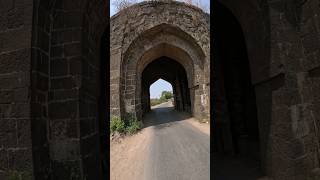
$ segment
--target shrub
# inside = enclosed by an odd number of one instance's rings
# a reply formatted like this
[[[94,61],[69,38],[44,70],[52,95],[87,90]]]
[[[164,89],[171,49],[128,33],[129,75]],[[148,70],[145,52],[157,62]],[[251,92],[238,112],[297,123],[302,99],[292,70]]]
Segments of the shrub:
[[[113,133],[117,131],[117,132],[121,133],[125,131],[125,123],[118,117],[114,116],[111,118],[110,125],[110,133]]]
[[[125,121],[121,120],[121,118],[114,116],[111,118],[110,125],[110,133],[112,134],[115,132],[123,133],[127,133],[131,135],[134,134],[139,131],[142,127],[143,126],[141,121],[139,121],[131,114],[127,114],[125,118]]]
[[[137,120],[138,119],[133,118],[131,119],[129,119],[128,124],[126,128],[126,132],[131,135],[136,133],[137,132],[142,128],[142,122]]]

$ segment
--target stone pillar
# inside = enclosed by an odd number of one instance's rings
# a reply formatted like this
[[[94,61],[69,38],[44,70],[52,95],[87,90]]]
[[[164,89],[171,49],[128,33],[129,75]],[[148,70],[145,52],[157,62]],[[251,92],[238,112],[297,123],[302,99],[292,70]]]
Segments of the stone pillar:
[[[186,106],[188,106],[187,97],[187,91],[188,89],[185,85],[186,81],[185,83],[184,79],[181,79],[180,83],[181,89],[182,101],[183,107],[183,111],[187,111],[188,107]]]
[[[147,83],[143,82],[142,89],[141,88],[142,92],[141,97],[142,99],[141,100],[143,113],[145,113],[149,111],[150,107],[149,100],[150,102],[148,87],[149,87]]]
[[[34,167],[32,151],[32,136],[31,129],[33,121],[31,115],[32,113],[31,96],[34,95],[31,90],[31,59],[32,55],[31,51],[32,37],[33,7],[33,0],[23,1],[5,0],[0,2],[0,91],[0,179],[9,179],[15,172],[28,178],[33,179],[33,167]],[[41,87],[46,88],[45,82]],[[42,113],[39,109],[37,113]],[[44,79],[38,79],[39,81]]]
[[[75,11],[62,5],[63,11],[57,11],[52,24],[52,38],[50,38],[51,51],[50,66],[50,86],[49,91],[50,97],[48,106],[49,122],[49,140],[50,156],[52,172],[52,179],[75,179],[83,177],[84,173],[83,168],[84,168],[81,156],[83,154],[81,146],[82,141],[80,133],[84,133],[93,126],[94,120],[88,118],[89,108],[96,108],[94,103],[89,104],[87,98],[94,87],[96,90],[95,81],[91,81],[91,86],[86,88],[87,93],[84,93],[83,85],[87,85],[89,76],[96,73],[90,69],[93,66],[85,59],[82,53],[83,44],[89,44],[86,38],[82,38],[83,29],[82,24],[84,15],[79,11]],[[87,77],[87,81],[83,82],[83,77]],[[92,63],[97,60],[93,58]],[[68,35],[73,33],[74,36]],[[89,121],[93,122],[90,125]]]
[[[177,73],[175,82],[176,92],[176,106],[178,111],[183,111],[183,105],[182,96],[181,83],[178,75]]]
[[[111,49],[110,56],[110,96],[111,94],[110,101],[110,110],[111,116],[119,116],[120,118],[121,114],[120,99],[121,93],[123,93],[120,89],[121,83],[120,74],[121,64],[120,66],[121,58],[121,49],[119,48],[114,48],[116,49]]]
[[[218,53],[218,51],[215,51],[214,56],[214,61],[213,65],[214,71],[214,76],[213,80],[214,80],[213,86],[211,89],[211,96],[213,96],[213,101],[212,108],[214,116],[213,122],[214,133],[213,138],[214,146],[214,150],[220,152],[231,154],[234,152],[233,148],[231,132],[230,125],[230,116],[228,106],[228,102],[226,96],[225,83],[223,71],[221,63],[221,58]],[[216,48],[214,44],[215,49]]]

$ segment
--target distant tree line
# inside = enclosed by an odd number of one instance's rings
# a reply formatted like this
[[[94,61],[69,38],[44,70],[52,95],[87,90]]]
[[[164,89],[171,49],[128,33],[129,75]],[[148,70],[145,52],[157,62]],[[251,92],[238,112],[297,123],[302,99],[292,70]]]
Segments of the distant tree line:
[[[151,106],[154,106],[168,101],[173,98],[173,95],[171,91],[162,91],[160,98],[149,99],[151,100],[150,101]]]

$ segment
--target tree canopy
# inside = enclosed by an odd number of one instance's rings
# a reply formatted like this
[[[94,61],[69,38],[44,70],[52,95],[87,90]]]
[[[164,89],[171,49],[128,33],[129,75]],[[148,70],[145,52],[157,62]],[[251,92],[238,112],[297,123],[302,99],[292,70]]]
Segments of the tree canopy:
[[[167,100],[172,98],[173,96],[172,92],[170,91],[162,91],[160,99],[164,99]]]

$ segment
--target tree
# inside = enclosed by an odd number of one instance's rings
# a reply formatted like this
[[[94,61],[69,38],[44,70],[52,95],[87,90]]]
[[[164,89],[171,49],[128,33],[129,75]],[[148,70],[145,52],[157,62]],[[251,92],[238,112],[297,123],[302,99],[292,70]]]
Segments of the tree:
[[[182,1],[188,4],[192,4],[192,0],[184,0]]]
[[[134,4],[135,3],[137,3],[137,0],[112,0],[112,5],[114,5],[116,7],[117,11],[120,11]]]
[[[167,100],[172,98],[173,96],[172,92],[168,91],[162,91],[162,93],[160,99],[162,99]]]

